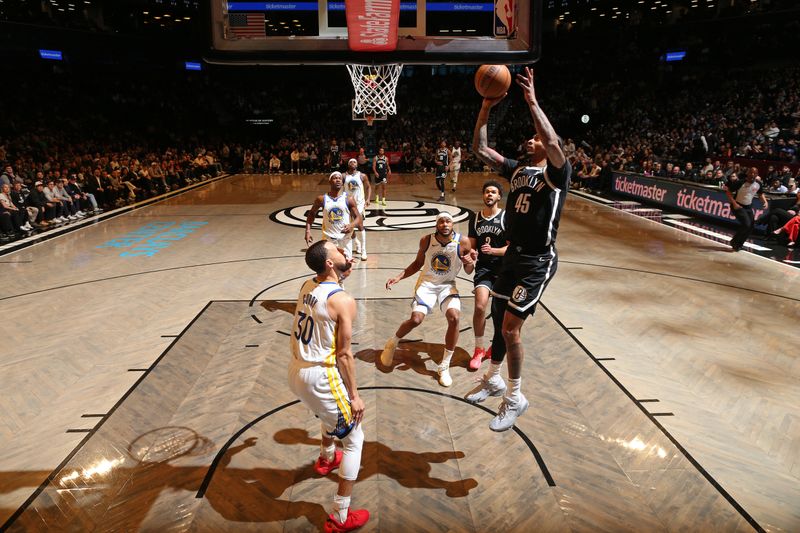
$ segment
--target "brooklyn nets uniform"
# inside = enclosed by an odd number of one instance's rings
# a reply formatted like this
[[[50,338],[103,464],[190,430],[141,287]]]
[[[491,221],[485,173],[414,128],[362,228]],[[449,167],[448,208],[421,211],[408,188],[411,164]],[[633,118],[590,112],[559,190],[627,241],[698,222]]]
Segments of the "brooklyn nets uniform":
[[[473,280],[474,288],[483,285],[491,291],[499,273],[502,262],[502,256],[494,256],[485,254],[479,250],[484,244],[488,244],[493,248],[503,248],[507,243],[505,232],[505,211],[501,210],[491,218],[484,218],[482,212],[478,211],[475,217],[470,219],[469,231],[468,236],[475,239],[478,256]]]
[[[568,159],[560,170],[548,163],[546,167],[531,167],[512,159],[504,159],[502,174],[510,183],[505,213],[506,236],[509,246],[503,258],[501,270],[493,289],[494,295],[508,300],[508,311],[522,318],[532,314],[547,285],[557,270],[557,257],[555,242],[561,213],[566,197],[572,172]]]
[[[436,177],[442,179],[446,176],[447,170],[449,163],[449,152],[447,148],[439,148],[436,153],[436,158],[435,162],[436,166]]]
[[[446,244],[442,244],[436,239],[435,234],[429,235],[429,244],[425,254],[425,262],[415,287],[415,295],[411,310],[427,314],[434,310],[434,306],[438,305],[443,312],[450,308],[460,309],[460,298],[456,286],[456,277],[461,270],[460,251],[460,234],[453,232],[450,239]],[[445,302],[449,302],[446,307],[442,307]]]
[[[329,297],[343,290],[336,282],[319,282],[314,278],[306,281],[301,288],[297,303],[290,339],[292,358],[289,368],[289,386],[293,393],[321,420],[324,430],[328,435],[343,438],[353,429],[354,423],[351,410],[349,395],[336,365],[336,322],[329,316],[327,306]]]
[[[349,259],[352,255],[352,240],[350,234],[345,234],[343,230],[351,221],[349,206],[347,204],[347,194],[341,193],[337,198],[332,198],[326,193],[323,197],[323,215],[322,230],[325,239],[330,241],[335,244],[338,248],[344,251],[344,255]]]
[[[375,160],[375,166],[377,173],[375,177],[375,183],[378,184],[387,182],[388,171],[389,165],[387,156],[383,155],[384,156],[378,155]]]

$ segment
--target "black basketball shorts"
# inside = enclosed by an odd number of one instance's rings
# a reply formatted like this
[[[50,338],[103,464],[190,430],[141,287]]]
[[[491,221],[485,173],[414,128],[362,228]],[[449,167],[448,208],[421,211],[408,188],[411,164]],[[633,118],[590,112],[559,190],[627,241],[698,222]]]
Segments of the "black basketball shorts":
[[[497,265],[490,266],[478,264],[475,269],[473,280],[474,289],[476,289],[480,286],[484,286],[491,292],[498,276],[500,268],[500,263],[496,264]]]
[[[557,270],[558,258],[554,248],[544,254],[528,255],[517,252],[510,245],[503,260],[502,267],[492,290],[494,296],[508,300],[507,311],[523,319],[534,313],[537,305],[543,294],[545,289]]]

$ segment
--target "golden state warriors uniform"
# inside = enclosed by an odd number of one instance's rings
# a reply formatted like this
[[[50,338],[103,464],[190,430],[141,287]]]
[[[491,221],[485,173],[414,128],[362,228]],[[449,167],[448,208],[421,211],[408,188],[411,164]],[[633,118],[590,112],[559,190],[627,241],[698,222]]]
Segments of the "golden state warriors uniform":
[[[352,197],[355,201],[357,209],[363,218],[365,213],[365,193],[362,179],[362,175],[360,171],[357,171],[353,174],[346,173],[344,176],[344,188],[348,195]]]
[[[431,312],[437,304],[442,311],[451,308],[460,309],[460,298],[456,286],[456,276],[461,271],[460,248],[460,234],[453,232],[449,241],[442,245],[436,238],[435,234],[430,236],[430,242],[425,254],[425,262],[416,285],[413,305],[413,311],[425,314]],[[446,307],[441,307],[446,303]]]
[[[336,340],[337,332],[336,323],[328,313],[327,302],[331,295],[344,290],[336,282],[319,282],[313,277],[303,284],[297,302],[290,339],[292,358],[289,368],[289,385],[293,393],[316,414],[327,434],[341,438],[347,435],[353,427],[353,422],[349,395],[336,365]]]
[[[350,234],[345,234],[343,230],[351,221],[350,212],[347,203],[347,195],[343,193],[336,198],[332,198],[326,193],[323,197],[323,216],[322,229],[325,240],[329,240],[339,248],[344,251],[344,255],[349,259],[352,255],[352,242]]]

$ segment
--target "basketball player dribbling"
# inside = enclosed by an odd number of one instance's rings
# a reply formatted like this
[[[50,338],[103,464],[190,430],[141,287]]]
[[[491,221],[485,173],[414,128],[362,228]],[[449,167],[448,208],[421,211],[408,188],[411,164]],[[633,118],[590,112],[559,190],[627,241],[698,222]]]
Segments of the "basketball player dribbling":
[[[526,143],[527,159],[520,161],[506,158],[488,146],[487,125],[491,109],[506,96],[484,100],[476,122],[472,147],[478,157],[509,180],[509,191],[506,206],[506,237],[509,242],[493,292],[492,317],[495,331],[492,343],[492,361],[501,361],[507,349],[509,357],[508,366],[509,386],[507,387],[500,376],[491,374],[491,367],[478,387],[466,396],[468,401],[481,402],[491,395],[500,395],[506,390],[498,414],[490,423],[490,430],[499,431],[510,429],[518,417],[528,409],[529,403],[521,391],[521,372],[524,355],[521,339],[521,328],[526,318],[532,315],[546,287],[556,272],[558,262],[555,243],[560,217],[571,178],[572,168],[563,151],[560,140],[547,117],[539,106],[534,87],[533,71],[526,67],[516,80],[521,89],[533,119],[536,135]]]
[[[366,247],[366,232],[363,224],[363,220],[365,216],[365,208],[369,205],[371,193],[371,186],[367,176],[358,170],[358,163],[356,159],[349,159],[348,166],[344,179],[344,186],[346,193],[355,200],[358,211],[360,215],[360,219],[356,226],[358,231],[355,235],[355,255],[360,257],[361,261],[368,259]]]
[[[400,281],[422,270],[415,288],[411,316],[399,326],[394,336],[387,341],[381,356],[382,365],[388,366],[392,364],[395,349],[402,338],[422,323],[427,314],[433,312],[436,306],[445,314],[448,324],[445,340],[444,356],[437,369],[439,384],[447,388],[453,383],[449,371],[450,361],[456,346],[459,334],[460,298],[456,285],[456,279],[463,262],[469,273],[472,269],[472,263],[468,258],[471,248],[467,238],[453,231],[453,218],[450,213],[442,212],[437,216],[435,233],[422,237],[415,260],[399,274],[385,282],[387,290]]]
[[[337,171],[330,174],[329,178],[330,188],[329,192],[316,198],[307,215],[305,235],[306,244],[310,245],[313,241],[311,233],[311,227],[320,208],[323,209],[322,231],[324,239],[332,242],[350,261],[352,257],[352,242],[351,235],[354,227],[361,221],[361,217],[357,209],[356,202],[343,191],[343,175]]]
[[[381,147],[378,154],[374,159],[373,164],[373,171],[375,178],[375,183],[377,191],[375,202],[385,207],[386,205],[386,187],[388,180],[388,178],[391,174],[391,169],[388,158],[385,154],[385,149]]]
[[[364,401],[360,398],[356,382],[356,367],[351,348],[352,324],[356,317],[355,300],[342,289],[340,282],[352,265],[330,241],[320,241],[309,246],[305,256],[306,265],[317,274],[304,282],[298,296],[290,340],[292,355],[288,375],[290,390],[320,419],[322,436],[320,454],[313,467],[317,473],[325,477],[338,467],[339,473],[338,489],[333,499],[333,512],[328,517],[323,528],[326,533],[351,531],[361,527],[369,520],[369,512],[365,510],[350,510],[351,493],[360,469],[364,435],[361,423],[365,408]],[[337,451],[335,438],[343,443],[343,451]]]

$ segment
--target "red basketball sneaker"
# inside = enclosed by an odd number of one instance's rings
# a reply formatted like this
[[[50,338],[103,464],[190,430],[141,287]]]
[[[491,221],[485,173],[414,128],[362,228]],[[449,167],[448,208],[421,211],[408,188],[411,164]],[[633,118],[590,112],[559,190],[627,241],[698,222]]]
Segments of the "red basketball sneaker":
[[[333,515],[330,514],[324,526],[325,533],[338,533],[352,531],[365,525],[368,521],[370,516],[368,511],[364,509],[359,510],[349,510],[347,518],[344,523],[338,522]]]
[[[321,456],[317,460],[314,465],[314,468],[316,472],[323,476],[326,476],[334,470],[339,467],[343,456],[343,452],[339,450],[335,450],[335,455],[333,461],[329,461]]]
[[[473,355],[469,362],[469,369],[474,370],[478,370],[480,367],[483,360],[486,357],[484,348],[478,348],[476,347],[474,351]]]

